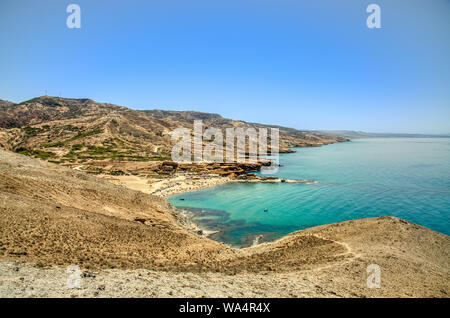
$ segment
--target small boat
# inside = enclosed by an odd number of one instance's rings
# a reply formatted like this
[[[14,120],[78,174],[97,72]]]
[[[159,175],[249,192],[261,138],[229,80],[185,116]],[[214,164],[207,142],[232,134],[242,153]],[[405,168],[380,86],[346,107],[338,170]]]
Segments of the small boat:
[[[185,199],[184,198],[180,198],[179,200],[184,201]]]
[[[268,210],[268,208],[266,208],[265,207],[264,212],[267,212]]]

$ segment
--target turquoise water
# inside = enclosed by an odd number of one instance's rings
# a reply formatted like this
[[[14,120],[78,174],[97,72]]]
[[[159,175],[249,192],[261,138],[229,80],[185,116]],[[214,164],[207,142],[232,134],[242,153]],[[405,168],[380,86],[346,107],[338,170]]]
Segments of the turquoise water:
[[[294,148],[297,152],[293,154],[280,154],[281,167],[275,175],[284,178],[317,180],[319,184],[303,184],[231,183],[199,191],[172,196],[168,199],[172,204],[190,213],[194,220],[204,227],[221,231],[211,238],[238,246],[251,245],[256,236],[262,235],[260,241],[271,240],[296,230],[319,225],[352,219],[389,215],[399,217],[449,235],[450,231],[450,138],[387,138],[385,139],[359,139],[346,143],[339,143],[315,148]]]

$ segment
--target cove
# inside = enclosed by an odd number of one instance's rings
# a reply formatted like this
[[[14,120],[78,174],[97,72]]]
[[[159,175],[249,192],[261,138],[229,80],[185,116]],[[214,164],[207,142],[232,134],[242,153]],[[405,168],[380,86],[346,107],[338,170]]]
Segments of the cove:
[[[357,139],[350,142],[310,148],[292,148],[297,152],[290,154],[280,154],[281,167],[275,175],[281,178],[292,179],[310,179],[318,181],[318,184],[256,183],[230,183],[198,191],[178,194],[168,198],[169,202],[184,212],[195,222],[205,229],[217,231],[211,238],[231,245],[241,247],[276,239],[288,233],[314,226],[354,219],[389,215],[399,217],[448,235],[450,234],[450,138],[374,138],[372,139]]]

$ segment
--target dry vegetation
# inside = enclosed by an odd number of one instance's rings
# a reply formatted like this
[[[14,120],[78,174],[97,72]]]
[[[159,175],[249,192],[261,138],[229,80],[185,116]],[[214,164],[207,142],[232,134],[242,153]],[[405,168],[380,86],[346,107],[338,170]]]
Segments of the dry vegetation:
[[[205,127],[217,127],[223,129],[232,127],[253,128],[268,126],[226,119],[218,115],[196,112],[152,111],[136,111],[120,106],[95,102],[88,99],[73,99],[44,96],[17,104],[0,101],[0,146],[13,151],[63,165],[78,166],[93,172],[123,173],[123,169],[109,169],[108,164],[133,166],[136,162],[151,166],[155,162],[169,160],[172,147],[175,142],[171,140],[170,132],[181,127],[192,129],[194,120],[202,119]],[[280,152],[290,152],[289,147],[316,146],[347,140],[339,137],[333,137],[282,127],[280,127]]]
[[[275,278],[290,277],[292,286],[312,291],[310,295],[333,296],[433,296],[448,297],[450,238],[447,236],[397,218],[387,217],[357,220],[317,227],[293,233],[275,242],[238,250],[200,236],[191,231],[188,222],[164,199],[128,189],[87,174],[6,151],[0,150],[0,258],[4,260],[26,262],[40,266],[79,264],[82,268],[99,271],[110,268],[125,269],[149,269],[153,278],[149,282],[168,277],[163,271],[198,273],[199,277],[210,275],[219,283],[240,284],[239,279],[248,281],[248,288],[270,288]],[[366,288],[366,266],[372,263],[379,264],[383,271],[383,288],[375,290]],[[265,296],[284,296],[282,285],[273,290],[266,289]],[[200,286],[197,293],[205,292]],[[249,291],[242,287],[243,295]]]

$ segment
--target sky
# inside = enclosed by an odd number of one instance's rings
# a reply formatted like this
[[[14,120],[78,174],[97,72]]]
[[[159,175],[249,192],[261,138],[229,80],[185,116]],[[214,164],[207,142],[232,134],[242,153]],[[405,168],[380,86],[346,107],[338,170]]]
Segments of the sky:
[[[317,0],[313,1],[287,0],[182,0],[139,1],[65,0],[0,0],[0,99],[19,102],[43,95],[93,99],[139,109],[193,110],[216,113],[228,118],[307,129],[342,129],[375,132],[408,133],[450,133],[450,0],[370,0]],[[81,29],[68,29],[66,7],[73,2],[81,7]],[[381,7],[381,29],[368,29],[366,7],[373,2]]]

